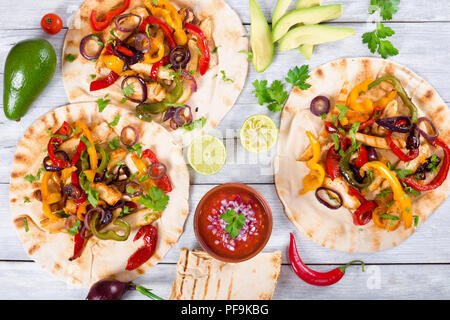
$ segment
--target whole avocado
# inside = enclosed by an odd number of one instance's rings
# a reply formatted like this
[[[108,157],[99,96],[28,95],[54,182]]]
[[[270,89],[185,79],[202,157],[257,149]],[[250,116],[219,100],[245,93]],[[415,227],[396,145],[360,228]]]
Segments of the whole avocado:
[[[11,120],[19,120],[27,111],[33,102],[51,81],[55,72],[57,58],[54,50],[52,46],[47,40],[41,39],[30,39],[19,42],[11,49],[6,60],[4,74],[4,93],[3,97],[4,111],[7,118]]]

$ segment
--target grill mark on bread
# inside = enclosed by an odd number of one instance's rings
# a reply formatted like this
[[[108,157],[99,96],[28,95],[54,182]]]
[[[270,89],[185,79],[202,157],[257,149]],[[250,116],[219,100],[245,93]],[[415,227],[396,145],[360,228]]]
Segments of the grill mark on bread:
[[[234,271],[231,275],[230,286],[229,284],[227,298],[229,301],[230,299],[233,286],[233,279]]]
[[[180,287],[180,290],[178,298],[181,298],[183,291],[184,283],[185,279],[185,275],[187,268],[188,261],[189,255],[189,250],[186,250],[186,255],[185,262],[184,266],[182,279]]]
[[[208,265],[207,270],[208,268],[207,275],[205,286],[203,298],[204,301],[206,298],[207,293],[208,289],[209,281],[210,277],[211,267],[212,266]]]
[[[193,287],[192,291],[191,300],[194,300],[195,292],[197,284],[197,278],[195,278],[194,281]],[[199,265],[200,260],[198,256],[197,257],[196,264],[197,268]]]

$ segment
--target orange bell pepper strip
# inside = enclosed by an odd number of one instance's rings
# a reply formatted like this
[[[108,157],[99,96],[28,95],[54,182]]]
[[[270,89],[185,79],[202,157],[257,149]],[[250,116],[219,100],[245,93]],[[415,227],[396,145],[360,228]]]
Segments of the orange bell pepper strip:
[[[54,221],[60,218],[56,215],[52,213],[49,200],[50,196],[48,186],[49,182],[52,177],[53,173],[51,172],[46,171],[43,176],[41,182],[41,188],[42,206],[43,212],[46,217],[53,221]]]
[[[374,106],[372,101],[368,98],[367,98],[361,103],[358,102],[358,98],[361,92],[369,91],[368,90],[368,86],[374,81],[370,78],[355,86],[351,91],[349,95],[347,100],[347,104],[352,110],[365,114],[372,114],[373,112]]]
[[[163,42],[161,42],[157,39],[153,37],[150,38],[151,47],[150,51],[144,54],[144,62],[142,63],[150,64],[154,64],[160,61],[164,57],[165,51]],[[154,54],[157,53],[156,57]]]
[[[317,138],[308,130],[306,133],[310,142],[312,147],[313,155],[312,159],[306,162],[306,166],[311,170],[310,173],[303,178],[303,190],[299,192],[301,196],[311,191],[313,191],[321,187],[325,178],[325,170],[322,165],[319,164],[320,158],[320,144]]]
[[[401,215],[406,229],[410,228],[413,222],[412,205],[410,199],[404,191],[396,175],[383,163],[379,161],[375,161],[366,163],[360,170],[362,176],[366,170],[370,170],[372,169],[376,170],[387,180],[390,185],[394,195],[394,199],[399,205],[402,211]]]

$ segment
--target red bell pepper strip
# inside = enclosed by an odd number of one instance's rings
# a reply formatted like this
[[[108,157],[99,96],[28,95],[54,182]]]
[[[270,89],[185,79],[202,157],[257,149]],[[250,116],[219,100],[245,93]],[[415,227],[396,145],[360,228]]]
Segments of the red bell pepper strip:
[[[113,71],[111,71],[109,75],[106,77],[102,79],[96,80],[90,83],[90,91],[95,91],[99,90],[104,89],[110,86],[117,81],[120,77],[120,76]]]
[[[374,110],[373,114],[371,118],[365,122],[359,125],[358,131],[360,131],[374,124],[377,119],[381,116],[381,108],[379,107],[375,107]]]
[[[73,158],[72,159],[71,166],[77,165],[76,164],[80,158],[82,153],[86,148],[86,147],[85,143],[81,140],[80,139],[79,145],[78,145],[75,153]]]
[[[133,51],[132,51],[129,49],[121,45],[117,45],[116,48],[118,51],[129,57],[133,57],[134,55]]]
[[[79,184],[79,181],[78,176],[76,172],[73,172],[71,176],[71,182],[73,185],[79,187],[81,191],[82,190]],[[83,192],[80,198],[75,201],[76,205],[77,210],[79,206],[87,200],[87,197],[85,193]]]
[[[365,164],[368,162],[368,153],[364,146],[361,145],[360,147],[358,156],[355,161],[355,165],[359,168],[360,168]]]
[[[403,182],[410,187],[418,191],[428,191],[435,190],[443,184],[447,178],[449,172],[450,162],[450,149],[448,145],[444,141],[439,138],[435,138],[431,143],[435,147],[441,147],[444,152],[444,159],[441,168],[439,172],[435,177],[429,184],[425,185],[420,184],[418,181],[410,177],[406,177],[402,182]]]
[[[165,23],[161,20],[154,16],[148,16],[143,22],[140,27],[140,32],[145,32],[148,24],[149,25],[156,24],[160,26],[164,33],[170,49],[171,50],[177,46],[177,44],[173,34],[170,27]]]
[[[339,162],[340,156],[337,154],[334,146],[331,146],[327,153],[326,158],[326,171],[327,173],[333,181],[339,176],[339,171],[340,173],[339,166]]]
[[[419,156],[419,148],[414,149],[410,150],[408,154],[405,154],[394,142],[392,138],[392,134],[389,130],[386,136],[386,140],[389,146],[393,152],[401,161],[408,162],[413,160]]]
[[[157,186],[162,189],[165,193],[170,193],[173,189],[172,185],[169,178],[166,173],[161,179],[160,179],[156,181]],[[143,150],[142,157],[147,158],[150,162],[151,164],[159,162],[159,161],[156,156],[150,149]]]
[[[361,203],[360,207],[353,213],[353,221],[355,225],[359,225],[360,226],[365,225],[371,221],[372,219],[372,213],[374,209],[378,206],[374,201],[369,201],[356,189],[350,186],[348,192],[350,196],[353,196],[357,198]]]
[[[70,165],[67,161],[56,158],[55,153],[55,152],[58,147],[63,141],[67,139],[69,133],[70,127],[70,125],[66,122],[64,122],[60,128],[53,134],[48,143],[47,147],[47,151],[53,165],[59,168],[65,168],[69,166]]]
[[[84,247],[85,241],[86,240],[82,238],[81,233],[83,231],[80,227],[81,230],[74,236],[74,251],[73,256],[68,260],[72,261],[80,257],[82,253]]]
[[[159,61],[154,64],[153,65],[151,71],[151,76],[153,79],[153,80],[157,81],[157,75],[160,67],[165,66],[169,64],[169,56],[166,56]]]
[[[136,234],[133,241],[137,241],[139,239],[143,236],[144,246],[138,249],[128,260],[126,268],[127,271],[133,270],[137,268],[149,260],[154,253],[156,248],[157,240],[158,236],[158,232],[157,228],[151,225],[147,225],[140,228]]]
[[[123,5],[110,9],[103,17],[100,21],[97,21],[96,15],[96,10],[92,10],[91,13],[90,20],[92,28],[96,31],[101,31],[107,28],[111,23],[114,18],[121,14],[128,8],[130,4],[130,0],[124,0],[124,1]]]
[[[334,284],[341,280],[345,273],[347,267],[354,263],[358,262],[361,263],[363,272],[364,272],[364,262],[357,260],[352,261],[345,265],[334,269],[328,272],[318,272],[311,269],[306,266],[301,259],[298,252],[295,239],[293,234],[291,232],[290,236],[289,257],[291,265],[295,273],[303,280],[309,284],[317,286],[329,286]]]
[[[201,53],[201,56],[199,60],[199,70],[201,75],[203,75],[208,71],[210,62],[210,51],[208,46],[208,42],[205,36],[200,28],[192,24],[186,22],[185,26],[186,30],[190,33],[197,37],[198,41],[197,42],[198,47]]]
[[[114,55],[113,47],[111,43],[108,43],[105,48],[105,55]]]

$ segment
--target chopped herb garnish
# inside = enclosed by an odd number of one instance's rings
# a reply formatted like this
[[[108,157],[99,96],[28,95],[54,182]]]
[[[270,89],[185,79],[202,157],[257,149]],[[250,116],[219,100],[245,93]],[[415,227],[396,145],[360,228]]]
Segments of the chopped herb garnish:
[[[24,177],[24,180],[29,182],[32,183],[32,182],[40,180],[40,176],[42,172],[45,172],[45,170],[44,168],[40,168],[37,173],[36,176],[34,176],[30,174]]]
[[[383,190],[376,196],[380,198],[385,198],[387,195],[388,194],[392,192],[390,189],[386,189],[384,190]]]
[[[24,216],[23,220],[25,231],[26,232],[30,231],[29,230],[28,223],[27,224],[27,220]]]
[[[81,224],[81,222],[82,221],[78,220],[76,222],[71,228],[67,229],[67,230],[70,234],[74,236],[79,232],[79,228]]]
[[[95,208],[96,206],[97,208],[99,198],[98,193],[97,191],[92,188],[88,188],[86,191],[88,198],[89,203]]]
[[[140,143],[136,143],[136,144],[132,146],[127,148],[129,152],[136,152],[138,155],[140,157],[142,153],[142,145]]]
[[[225,82],[230,82],[234,83],[234,80],[229,78],[228,79],[224,70],[220,70],[220,71],[222,74],[222,80]]]
[[[417,215],[414,215],[414,226],[417,227],[419,222],[419,218],[421,218]]]
[[[248,56],[247,59],[248,61],[252,61],[253,57],[253,53],[250,51],[245,50],[241,50],[241,51],[238,52],[241,53],[248,55],[246,56]]]
[[[188,131],[191,131],[195,129],[199,129],[203,128],[206,123],[206,119],[205,117],[201,117],[201,118],[194,121],[191,124],[181,127]]]
[[[239,232],[243,227],[244,223],[246,219],[243,213],[242,213],[238,215],[235,210],[229,208],[226,212],[221,215],[220,214],[220,218],[224,220],[228,225],[225,227],[225,231],[229,234],[230,238],[234,239],[239,233]]]
[[[117,125],[120,119],[120,115],[117,114],[112,122],[109,123],[109,126],[113,127]]]
[[[108,94],[103,98],[101,98],[97,100],[97,103],[99,112],[102,112],[107,106],[110,102],[110,99],[106,99],[106,98],[108,95]]]
[[[31,203],[30,199],[27,197],[24,198],[24,203]]]
[[[80,136],[80,140],[83,141],[87,148],[91,148],[92,146],[92,145],[85,136],[81,135],[83,136]]]
[[[341,111],[338,117],[338,120],[341,121],[343,120],[345,116],[348,111],[348,107],[345,107],[347,106],[341,104],[337,104],[336,107],[339,111]]]
[[[111,150],[113,150],[113,151],[118,149],[119,147],[119,143],[120,145],[119,139],[118,137],[114,137],[108,144]]]
[[[387,214],[382,214],[384,215],[380,215],[380,218],[388,219],[393,220],[398,220],[401,218]]]
[[[68,54],[65,56],[65,60],[69,62],[73,62],[76,58],[76,56],[72,54],[68,53],[70,54]]]
[[[129,97],[133,95],[134,93],[134,87],[133,83],[131,83],[129,84],[121,90],[121,92],[125,97]]]
[[[143,205],[147,208],[152,210],[156,212],[162,212],[167,206],[169,200],[169,196],[166,195],[162,189],[156,186],[153,186],[149,188],[149,194],[147,195],[143,194],[137,201],[139,203]]]
[[[413,174],[413,171],[411,170],[405,169],[407,170],[399,169],[398,170],[394,170],[397,174],[398,177],[402,180],[404,180],[406,176]]]

